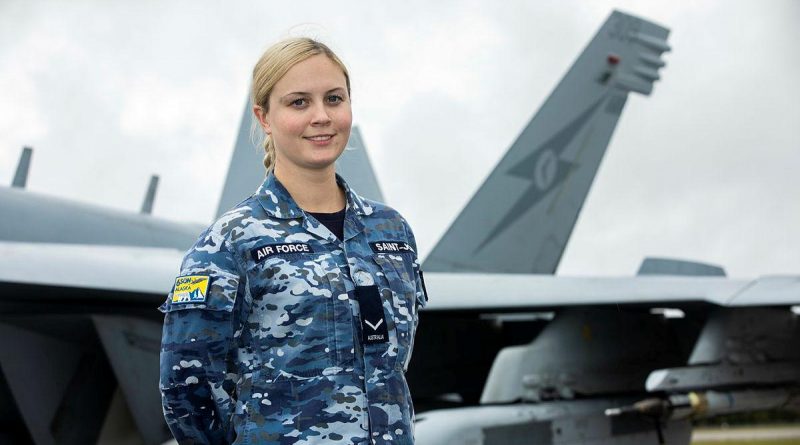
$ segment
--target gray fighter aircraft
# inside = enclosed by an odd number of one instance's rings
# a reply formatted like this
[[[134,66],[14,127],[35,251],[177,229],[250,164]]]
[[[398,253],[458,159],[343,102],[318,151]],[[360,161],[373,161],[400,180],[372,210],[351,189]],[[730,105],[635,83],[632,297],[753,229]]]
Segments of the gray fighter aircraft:
[[[728,280],[720,267],[678,260],[646,258],[635,278],[566,278],[553,275],[630,91],[649,95],[663,63],[668,29],[618,11],[613,13],[430,254],[423,265],[431,301],[423,312],[408,376],[417,411],[416,435],[418,444],[590,444],[690,443],[691,419],[723,413],[774,408],[800,409],[800,324],[791,309],[800,305],[800,276],[764,277],[752,281]],[[192,244],[202,227],[164,221],[146,213],[132,214],[56,199],[24,190],[27,151],[11,188],[0,188],[0,388],[0,443],[73,444],[100,443],[161,443],[170,437],[162,418],[156,380],[161,316],[155,309],[171,285],[184,250]],[[261,180],[260,156],[248,139],[250,118],[246,108],[218,213],[250,194]],[[362,194],[383,200],[357,129],[338,169]],[[149,192],[142,209],[151,208],[154,192]]]

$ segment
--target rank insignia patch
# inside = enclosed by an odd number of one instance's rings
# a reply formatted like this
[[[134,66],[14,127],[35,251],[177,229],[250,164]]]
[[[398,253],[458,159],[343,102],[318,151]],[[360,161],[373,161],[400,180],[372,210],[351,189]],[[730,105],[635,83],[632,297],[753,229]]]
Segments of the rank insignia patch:
[[[362,340],[364,344],[370,344],[385,343],[389,341],[387,326],[385,322],[385,317],[379,290],[375,284],[370,286],[357,286],[355,289],[355,297],[359,304],[362,322]]]
[[[205,302],[209,285],[210,277],[206,275],[192,275],[177,277],[175,282],[171,303],[200,303]]]

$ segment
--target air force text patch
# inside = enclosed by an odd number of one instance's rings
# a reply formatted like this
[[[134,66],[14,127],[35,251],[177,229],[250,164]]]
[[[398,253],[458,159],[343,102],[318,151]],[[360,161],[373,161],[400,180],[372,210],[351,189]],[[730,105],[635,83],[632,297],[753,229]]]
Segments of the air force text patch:
[[[281,243],[279,244],[271,244],[258,247],[251,250],[251,254],[254,261],[259,262],[271,256],[302,253],[312,253],[314,252],[310,245],[303,243]]]
[[[174,285],[171,303],[175,304],[186,303],[201,303],[206,301],[207,294],[210,278],[208,275],[191,275],[185,276],[177,277]]]
[[[376,242],[370,242],[369,244],[371,248],[374,253],[414,253],[414,251],[410,245],[406,242],[398,241],[380,241]]]

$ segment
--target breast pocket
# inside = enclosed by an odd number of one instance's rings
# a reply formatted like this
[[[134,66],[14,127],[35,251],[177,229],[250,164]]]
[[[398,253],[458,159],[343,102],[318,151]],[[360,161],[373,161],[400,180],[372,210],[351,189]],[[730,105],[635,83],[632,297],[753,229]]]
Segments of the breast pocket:
[[[395,367],[404,371],[407,369],[413,347],[413,341],[416,328],[415,286],[413,265],[414,259],[413,255],[407,254],[390,254],[382,253],[373,255],[374,260],[380,267],[383,278],[378,284],[387,287],[391,292],[391,299],[392,319],[396,333],[398,351]]]
[[[334,329],[334,299],[339,297],[334,290],[333,282],[340,279],[340,271],[329,254],[294,254],[272,257],[254,266],[251,271],[251,292],[253,300],[251,310],[247,317],[247,329],[251,340],[254,368],[260,368],[264,376],[269,379],[280,377],[314,377],[338,372]]]

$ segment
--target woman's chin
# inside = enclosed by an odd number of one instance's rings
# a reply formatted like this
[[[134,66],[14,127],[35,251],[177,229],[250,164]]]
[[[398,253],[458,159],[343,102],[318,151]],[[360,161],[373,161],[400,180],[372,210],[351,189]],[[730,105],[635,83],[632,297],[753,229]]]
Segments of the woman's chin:
[[[306,168],[308,168],[316,170],[320,170],[328,168],[334,165],[336,161],[343,152],[343,150],[338,150],[334,152],[322,153],[316,153],[319,155],[307,160],[305,164]]]
[[[334,168],[336,159],[338,159],[330,157],[320,158],[316,159],[308,160],[301,165],[296,165],[295,168],[311,171],[323,171]]]

